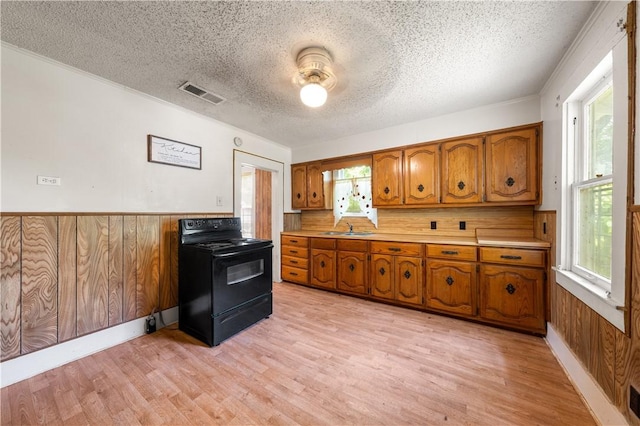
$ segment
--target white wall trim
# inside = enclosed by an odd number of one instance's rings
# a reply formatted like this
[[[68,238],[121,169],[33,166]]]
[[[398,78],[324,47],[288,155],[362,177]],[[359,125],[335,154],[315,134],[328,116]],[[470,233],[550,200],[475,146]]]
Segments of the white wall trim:
[[[551,324],[547,322],[547,335],[545,339],[552,352],[563,368],[576,389],[581,395],[597,421],[602,425],[629,425],[625,418],[609,400],[597,383],[583,366],[560,336],[557,333]]]
[[[136,338],[145,334],[145,323],[146,317],[144,317],[115,326],[28,354],[0,363],[0,388],[5,387],[49,370]],[[162,317],[166,325],[178,322],[178,306],[162,311]],[[157,328],[161,328],[158,314],[155,314]]]

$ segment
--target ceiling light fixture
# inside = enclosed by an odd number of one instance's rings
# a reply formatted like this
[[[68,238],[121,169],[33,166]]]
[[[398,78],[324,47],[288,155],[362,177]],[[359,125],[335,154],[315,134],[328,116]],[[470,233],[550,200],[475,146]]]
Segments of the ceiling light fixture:
[[[298,72],[294,77],[294,83],[301,87],[300,94],[301,101],[306,105],[313,108],[322,106],[326,102],[327,94],[335,85],[337,80],[331,68],[332,63],[332,59],[329,53],[326,49],[319,47],[308,47],[299,52],[297,59]]]

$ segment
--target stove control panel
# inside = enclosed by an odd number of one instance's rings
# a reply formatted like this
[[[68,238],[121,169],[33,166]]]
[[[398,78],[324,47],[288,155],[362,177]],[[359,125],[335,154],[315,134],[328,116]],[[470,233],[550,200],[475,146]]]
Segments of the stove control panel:
[[[214,231],[239,230],[241,229],[241,225],[240,218],[234,217],[232,218],[203,218],[185,219],[181,220],[182,228],[185,231],[203,231],[207,232]]]

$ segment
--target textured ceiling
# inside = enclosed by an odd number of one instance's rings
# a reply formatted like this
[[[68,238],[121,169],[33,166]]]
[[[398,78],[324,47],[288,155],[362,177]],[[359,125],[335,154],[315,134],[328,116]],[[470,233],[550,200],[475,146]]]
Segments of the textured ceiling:
[[[301,146],[538,93],[594,8],[596,3],[575,1],[453,2],[266,1],[260,2],[127,1],[33,2],[1,1],[1,37],[4,41],[230,124],[291,147]],[[292,81],[298,51],[312,45],[324,46],[332,55],[338,83],[323,107],[313,110],[302,105]],[[227,102],[215,106],[176,89],[187,80],[226,98]]]

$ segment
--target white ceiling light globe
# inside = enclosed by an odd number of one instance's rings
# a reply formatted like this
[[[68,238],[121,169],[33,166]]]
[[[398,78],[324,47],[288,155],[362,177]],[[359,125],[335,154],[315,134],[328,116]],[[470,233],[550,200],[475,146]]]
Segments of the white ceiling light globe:
[[[326,101],[327,97],[327,93],[326,89],[319,84],[315,83],[309,83],[302,87],[300,91],[300,96],[301,100],[306,106],[313,107],[319,107],[323,105]]]

